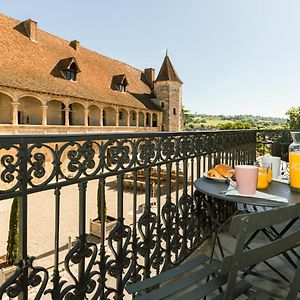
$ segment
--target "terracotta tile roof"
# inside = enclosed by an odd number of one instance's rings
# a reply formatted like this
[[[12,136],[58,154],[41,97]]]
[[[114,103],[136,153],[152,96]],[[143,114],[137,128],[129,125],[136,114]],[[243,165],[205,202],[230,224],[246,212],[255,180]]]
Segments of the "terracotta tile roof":
[[[162,108],[154,103],[153,101],[149,101],[149,96],[148,94],[143,94],[131,93],[132,95],[133,96],[145,105],[148,109],[162,111]],[[150,96],[152,98],[156,97],[152,94]]]
[[[80,46],[77,50],[70,46],[68,41],[38,29],[37,36],[37,42],[33,42],[26,36],[18,31],[19,21],[0,14],[0,85],[35,91],[94,100],[113,104],[143,108],[156,107],[150,99],[151,90],[143,79],[144,75],[142,71],[122,62],[104,56]],[[74,58],[81,72],[77,74],[76,82],[67,80],[60,77],[53,76],[53,71],[59,63],[67,64],[70,63],[70,58]],[[111,89],[112,77],[119,74],[125,74],[129,84],[125,93],[121,93]],[[144,95],[148,100],[144,101],[140,101],[134,94]]]
[[[156,81],[168,81],[168,80],[172,81],[176,81],[182,83],[182,82],[176,72],[168,56],[169,55],[166,55],[162,64],[161,68],[157,77]]]

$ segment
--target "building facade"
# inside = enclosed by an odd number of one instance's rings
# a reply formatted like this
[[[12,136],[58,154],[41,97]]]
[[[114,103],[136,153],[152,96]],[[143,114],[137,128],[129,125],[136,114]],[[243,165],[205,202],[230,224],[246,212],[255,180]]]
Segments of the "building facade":
[[[82,47],[77,40],[69,42],[39,29],[37,22],[30,19],[22,22],[0,14],[0,134],[80,133],[87,132],[125,131],[182,131],[182,99],[181,92],[182,82],[179,78],[168,56],[166,55],[156,80],[154,69],[149,68],[142,71],[122,62],[109,58]]]

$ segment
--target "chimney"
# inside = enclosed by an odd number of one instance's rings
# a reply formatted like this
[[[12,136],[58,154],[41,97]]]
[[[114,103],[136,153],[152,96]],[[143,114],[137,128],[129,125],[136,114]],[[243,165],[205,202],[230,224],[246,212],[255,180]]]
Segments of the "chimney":
[[[144,73],[147,81],[148,82],[150,87],[152,88],[153,86],[154,81],[155,77],[155,69],[151,68],[146,68],[148,69],[144,69]]]
[[[26,30],[27,35],[32,41],[37,42],[37,22],[31,19],[29,19],[23,22]]]
[[[72,40],[69,44],[73,49],[78,50],[79,50],[80,46],[80,42],[77,40]]]

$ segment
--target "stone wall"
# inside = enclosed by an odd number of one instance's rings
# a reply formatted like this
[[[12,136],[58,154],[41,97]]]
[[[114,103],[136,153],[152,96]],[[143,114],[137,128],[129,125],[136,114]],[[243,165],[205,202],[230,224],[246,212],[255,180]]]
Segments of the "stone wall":
[[[154,92],[156,96],[157,100],[157,104],[163,109],[163,113],[162,122],[164,131],[176,132],[177,131],[182,131],[183,126],[182,103],[182,84],[178,82],[174,81],[159,81],[154,83]]]

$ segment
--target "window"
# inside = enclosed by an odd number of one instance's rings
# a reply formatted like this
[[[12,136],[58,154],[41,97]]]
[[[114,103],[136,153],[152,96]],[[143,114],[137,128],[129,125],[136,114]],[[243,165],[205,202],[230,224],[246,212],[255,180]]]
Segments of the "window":
[[[161,107],[164,108],[164,102],[161,102]]]
[[[136,119],[136,115],[133,111],[132,116],[132,120],[135,121]]]
[[[128,84],[127,78],[126,78],[125,74],[121,74],[117,75],[114,75],[112,79],[112,81],[111,88],[120,92],[126,92],[126,88]]]
[[[163,132],[164,130],[164,125],[162,123],[161,128]]]
[[[106,126],[106,114],[105,110],[103,110],[102,115],[102,122],[103,126]]]
[[[65,125],[65,114],[66,116],[65,110],[65,106],[62,102],[61,107],[61,125]]]
[[[117,84],[119,85],[115,85],[117,86],[117,90],[121,92],[125,92],[125,86],[122,84]]]
[[[176,115],[176,108],[173,108],[173,114]]]
[[[76,72],[75,72],[72,70],[64,70],[63,73],[66,79],[72,81],[76,81]]]
[[[77,77],[77,75],[80,71],[79,67],[74,57],[70,57],[70,58],[63,59],[59,61],[59,62],[55,68],[58,68],[60,71],[60,73],[64,79],[71,81],[76,81]]]
[[[123,118],[123,112],[119,112],[119,120],[122,120]]]
[[[18,112],[18,124],[23,124],[24,122],[24,116],[23,112],[19,111]]]
[[[150,114],[148,113],[146,113],[146,126],[149,127],[150,127]]]

